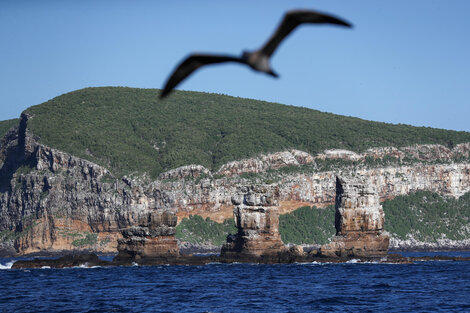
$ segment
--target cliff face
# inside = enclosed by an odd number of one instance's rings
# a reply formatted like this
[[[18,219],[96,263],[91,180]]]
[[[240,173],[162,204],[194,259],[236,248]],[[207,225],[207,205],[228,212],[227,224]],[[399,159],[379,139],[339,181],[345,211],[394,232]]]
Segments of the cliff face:
[[[136,187],[132,188],[122,181],[116,181],[106,169],[93,163],[39,144],[26,127],[29,116],[22,115],[20,128],[10,131],[5,137],[1,146],[0,154],[3,161],[0,173],[1,180],[0,191],[0,233],[3,240],[3,249],[14,249],[20,253],[29,253],[43,251],[80,250],[88,249],[103,252],[116,252],[117,239],[121,237],[119,229],[135,224],[138,214],[149,209],[149,205],[140,196],[141,188]]]
[[[127,228],[122,231],[123,239],[119,239],[117,248],[119,252],[115,261],[136,261],[145,258],[178,257],[179,253],[177,242],[175,238],[175,227],[177,222],[177,218],[173,211],[156,210],[152,212],[145,214],[139,218],[138,225]]]
[[[292,155],[297,151],[280,153],[261,158],[274,160],[273,167],[266,163],[257,163],[252,159],[236,162],[225,165],[212,177],[196,179],[179,179],[171,181],[158,181],[153,184],[153,188],[166,194],[166,202],[162,204],[178,207],[181,211],[210,212],[217,212],[230,204],[230,198],[236,191],[237,186],[250,181],[262,182],[268,180],[276,183],[279,187],[281,206],[292,206],[297,209],[297,204],[310,204],[322,207],[334,203],[336,180],[336,176],[339,172],[347,175],[354,173],[367,177],[376,187],[381,200],[388,199],[420,190],[425,190],[455,197],[459,197],[470,190],[470,164],[469,160],[470,144],[462,144],[451,150],[439,145],[431,145],[411,147],[407,147],[401,150],[389,148],[390,154],[386,154],[387,149],[378,149],[372,154],[359,156],[351,152],[345,157],[339,158],[337,154],[323,154],[316,157],[311,156],[305,159],[312,161],[303,163],[297,161]],[[358,161],[370,158],[379,160],[391,156],[397,164],[382,166],[368,166]],[[323,171],[316,166],[315,160],[344,160],[343,164],[339,163],[334,170]],[[411,162],[398,162],[411,155],[419,156]],[[349,163],[351,154],[355,158],[354,163]],[[286,173],[282,171],[283,167],[292,170]],[[257,173],[250,177],[246,174]],[[219,179],[222,173],[227,175]],[[428,153],[423,154],[422,149]],[[227,172],[228,167],[231,171]]]
[[[384,212],[382,207],[379,202],[379,198],[375,186],[370,183],[366,178],[360,177],[336,177],[335,221],[336,235],[330,243],[321,247],[321,254],[332,257],[337,256],[343,257],[368,256],[386,256],[389,245],[389,236],[384,230]]]
[[[276,255],[285,249],[279,233],[279,215],[277,198],[278,194],[277,188],[271,188],[271,186],[251,186],[242,188],[240,192],[232,197],[232,202],[236,206],[233,211],[238,234],[228,236],[227,241],[222,247],[221,254],[222,258],[234,259],[246,257],[258,257],[263,256]]]
[[[224,164],[216,174],[199,165],[189,165],[163,173],[156,181],[146,182],[141,178],[117,178],[104,167],[41,144],[27,128],[29,116],[22,115],[19,127],[9,132],[1,141],[0,151],[0,239],[3,249],[13,249],[20,253],[69,250],[92,250],[102,252],[115,252],[123,228],[138,225],[138,216],[159,209],[174,210],[180,218],[192,214],[197,214],[220,221],[233,216],[231,198],[241,186],[257,183],[267,183],[276,185],[279,191],[279,213],[284,213],[305,205],[325,206],[334,203],[336,188],[336,175],[358,174],[370,180],[375,186],[381,200],[420,190],[427,190],[455,197],[459,197],[470,190],[470,143],[458,145],[451,149],[438,145],[424,145],[401,148],[381,148],[371,149],[361,154],[343,150],[328,150],[316,156],[297,150],[286,151]]]

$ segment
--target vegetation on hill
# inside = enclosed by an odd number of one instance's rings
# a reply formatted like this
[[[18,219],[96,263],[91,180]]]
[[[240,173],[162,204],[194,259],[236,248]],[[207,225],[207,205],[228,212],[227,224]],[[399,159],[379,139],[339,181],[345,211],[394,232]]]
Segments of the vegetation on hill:
[[[9,119],[11,120],[0,121],[0,139],[7,133],[10,128],[18,125],[19,121],[18,119]]]
[[[326,208],[318,208],[305,206],[287,214],[280,215],[279,226],[279,232],[284,243],[307,244],[325,244],[335,233],[335,228],[334,224],[335,218],[335,210],[334,206],[329,206]]]
[[[438,194],[424,191],[420,191],[415,193],[404,196],[400,196],[384,202],[383,206],[385,214],[385,229],[400,239],[407,239],[407,235],[412,235],[416,240],[427,242],[436,242],[437,239],[445,238],[455,240],[461,240],[470,238],[470,193],[467,193],[458,199],[451,197],[445,197]]]
[[[322,112],[310,109],[222,95],[193,92],[176,91],[166,100],[158,100],[159,90],[116,87],[82,89],[62,95],[42,104],[28,108],[26,112],[33,116],[28,125],[43,143],[105,166],[119,176],[135,172],[140,174],[146,172],[153,178],[163,171],[189,164],[200,164],[216,171],[224,163],[265,153],[294,148],[314,154],[329,148],[343,148],[359,152],[371,147],[384,146],[404,146],[419,143],[436,143],[452,146],[458,143],[470,141],[470,133],[374,122]]]
[[[198,215],[193,215],[188,218],[184,218],[176,228],[176,238],[188,242],[195,244],[210,243],[217,245],[222,245],[226,240],[227,235],[230,233],[235,234],[237,230],[234,225],[234,219],[228,219],[221,223],[220,224],[208,218],[204,219]]]

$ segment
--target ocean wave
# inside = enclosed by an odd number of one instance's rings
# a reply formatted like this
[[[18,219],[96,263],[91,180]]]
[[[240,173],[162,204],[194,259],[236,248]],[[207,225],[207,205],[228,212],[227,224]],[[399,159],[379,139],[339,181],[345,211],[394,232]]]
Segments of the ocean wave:
[[[83,263],[85,264],[81,264],[77,266],[69,267],[67,268],[78,269],[82,268],[86,269],[101,268],[101,266],[91,266],[87,263]]]
[[[11,262],[7,262],[6,264],[0,264],[0,270],[11,269],[12,265],[13,265],[14,261],[9,261]]]

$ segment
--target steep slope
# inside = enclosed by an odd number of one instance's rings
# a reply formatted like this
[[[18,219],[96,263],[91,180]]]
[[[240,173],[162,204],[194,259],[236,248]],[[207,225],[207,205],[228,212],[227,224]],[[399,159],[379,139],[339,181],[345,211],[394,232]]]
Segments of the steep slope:
[[[6,134],[9,129],[18,125],[19,121],[18,119],[9,119],[11,120],[0,121],[0,138],[1,138]]]
[[[415,144],[440,144],[450,147],[462,142],[470,142],[470,133],[374,122],[321,112],[305,108],[214,94],[177,91],[165,101],[158,100],[159,90],[139,89],[116,87],[81,89],[58,97],[44,103],[25,110],[32,117],[28,125],[33,134],[39,137],[41,143],[91,161],[106,167],[116,175],[120,176],[132,173],[147,173],[154,178],[163,171],[189,164],[200,164],[214,171],[227,162],[255,156],[261,153],[275,152],[293,148],[315,154],[327,149],[340,148],[361,152],[371,147],[390,146],[400,147]]]

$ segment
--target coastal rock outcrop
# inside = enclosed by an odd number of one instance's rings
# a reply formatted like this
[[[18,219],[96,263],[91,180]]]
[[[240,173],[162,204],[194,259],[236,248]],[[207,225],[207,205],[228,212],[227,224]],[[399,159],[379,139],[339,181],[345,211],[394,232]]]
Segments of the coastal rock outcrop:
[[[140,216],[138,220],[138,225],[127,228],[122,231],[123,238],[118,240],[118,254],[114,261],[121,262],[138,261],[142,259],[177,257],[179,253],[177,241],[175,238],[175,227],[177,223],[177,218],[175,213],[167,210],[163,211],[154,211],[146,213]]]
[[[23,113],[19,127],[10,131],[4,138],[0,150],[2,165],[0,172],[0,238],[4,249],[22,254],[35,253],[50,253],[66,251],[93,251],[103,253],[112,253],[116,251],[117,239],[121,238],[120,229],[136,224],[139,213],[149,208],[142,195],[143,191],[141,186],[130,187],[124,182],[116,178],[105,168],[92,162],[71,155],[39,143],[37,138],[28,130],[27,125],[30,116]]]
[[[298,150],[283,151],[228,163],[214,173],[199,165],[188,165],[162,173],[158,179],[152,181],[144,174],[119,177],[109,171],[106,167],[48,146],[40,142],[28,127],[28,119],[35,118],[23,113],[17,127],[6,134],[0,143],[0,249],[6,254],[23,254],[43,252],[86,251],[109,253],[116,251],[118,239],[122,238],[121,229],[139,225],[139,215],[156,210],[173,210],[180,219],[195,214],[220,222],[233,216],[232,196],[238,192],[242,186],[265,184],[276,186],[279,213],[286,213],[305,205],[323,207],[335,203],[337,173],[345,177],[359,175],[368,179],[375,187],[381,201],[421,190],[429,191],[458,198],[470,191],[470,143],[462,143],[450,148],[439,145],[415,145],[408,147],[386,147],[372,148],[362,153],[331,149],[314,156]],[[91,151],[83,151],[89,156]]]
[[[320,248],[321,255],[328,257],[371,257],[386,256],[389,245],[389,236],[384,230],[384,213],[382,207],[379,202],[379,198],[374,186],[364,177],[338,177],[336,179],[336,187],[335,222],[336,234],[331,243],[324,245]]]
[[[277,169],[288,166],[313,163],[314,159],[310,154],[299,150],[291,150],[289,151],[279,152],[260,156],[256,158],[252,158],[239,161],[235,161],[222,165],[216,174],[227,176],[238,175],[244,173],[259,173],[271,169]]]
[[[274,257],[286,249],[283,244],[278,229],[279,225],[278,194],[277,188],[270,186],[248,186],[240,189],[239,193],[232,197],[232,201],[235,206],[233,212],[237,229],[237,234],[228,236],[227,241],[223,246],[221,252],[221,258],[228,260],[241,260],[245,259],[252,260],[263,257],[265,258]]]

